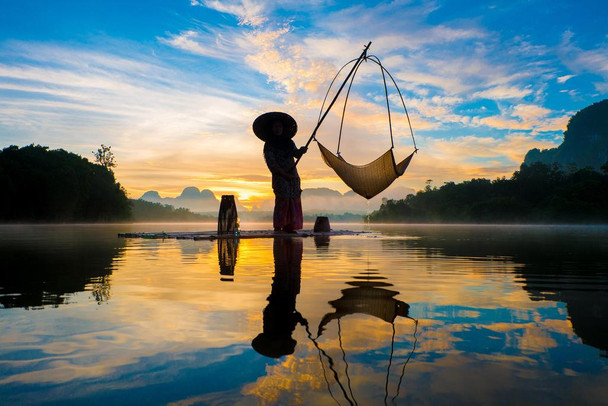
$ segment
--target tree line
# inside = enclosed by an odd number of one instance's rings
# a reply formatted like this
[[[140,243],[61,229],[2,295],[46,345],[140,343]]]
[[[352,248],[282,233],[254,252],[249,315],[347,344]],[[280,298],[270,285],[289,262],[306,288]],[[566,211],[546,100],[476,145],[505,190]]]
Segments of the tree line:
[[[0,222],[102,222],[128,220],[131,215],[131,206],[124,189],[116,180],[110,167],[90,162],[85,158],[62,149],[52,150],[45,146],[31,145],[20,148],[12,145],[0,151],[0,188],[2,195],[0,202]]]
[[[601,167],[601,172],[590,168],[564,170],[557,164],[549,165],[537,162],[529,165],[524,164],[509,179],[501,178],[495,180],[481,179],[474,179],[457,184],[453,182],[446,182],[442,187],[431,187],[430,184],[423,190],[402,200],[389,200],[383,203],[380,208],[369,215],[370,222],[387,223],[391,222],[428,223],[601,223],[608,224],[608,162]]]
[[[111,147],[103,145],[97,151],[93,151],[95,158],[94,163],[78,155],[61,149],[51,150],[47,147],[33,144],[24,147],[12,146],[0,150],[0,222],[75,222],[150,221],[179,221],[201,222],[216,221],[215,217],[196,214],[187,209],[138,200],[129,199],[124,188],[116,180],[112,169],[117,166]]]

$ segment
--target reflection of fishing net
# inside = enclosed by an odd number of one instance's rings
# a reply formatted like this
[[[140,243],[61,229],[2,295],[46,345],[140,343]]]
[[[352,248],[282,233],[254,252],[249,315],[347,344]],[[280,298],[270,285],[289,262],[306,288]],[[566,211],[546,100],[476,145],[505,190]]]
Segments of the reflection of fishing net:
[[[401,93],[395,81],[388,71],[383,67],[378,57],[374,56],[367,56],[367,47],[361,57],[346,64],[339,70],[329,87],[319,115],[318,127],[337,98],[337,93],[324,115],[321,116],[329,93],[336,79],[342,70],[354,62],[351,72],[338,91],[338,94],[346,83],[350,80],[344,103],[340,126],[337,150],[336,155],[316,140],[325,163],[333,169],[336,173],[353,191],[369,200],[380,193],[393,183],[396,179],[404,174],[410,162],[417,150],[409,116]],[[357,72],[363,61],[371,61],[379,67],[382,74],[390,134],[391,148],[378,158],[370,163],[363,165],[352,165],[340,156],[340,146],[344,121],[348,99]],[[397,164],[393,153],[394,145],[389,94],[386,81],[386,75],[390,78],[402,104],[404,114],[407,119],[414,150],[410,155]]]
[[[330,371],[330,375],[338,386],[341,393],[348,403],[352,405],[358,404],[351,383],[346,352],[343,347],[341,319],[350,315],[366,315],[374,317],[391,324],[392,332],[389,357],[384,390],[385,396],[384,401],[386,405],[389,395],[389,379],[394,355],[396,331],[395,320],[400,316],[414,321],[414,328],[412,348],[407,357],[403,362],[399,378],[392,401],[394,403],[400,392],[400,387],[404,377],[406,367],[416,349],[418,321],[409,316],[409,304],[393,298],[399,293],[383,288],[391,285],[385,282],[373,281],[357,281],[347,283],[355,287],[342,290],[342,298],[329,302],[334,309],[333,313],[326,314],[319,323],[317,335],[314,339],[307,324],[306,329],[308,336],[318,351],[329,393],[336,402],[340,404],[332,390],[326,368]],[[335,358],[331,356],[329,352],[321,348],[319,340],[324,330],[334,319],[337,323],[337,332],[341,353],[341,358],[344,364],[344,374],[347,383],[343,383],[340,377],[339,366]]]

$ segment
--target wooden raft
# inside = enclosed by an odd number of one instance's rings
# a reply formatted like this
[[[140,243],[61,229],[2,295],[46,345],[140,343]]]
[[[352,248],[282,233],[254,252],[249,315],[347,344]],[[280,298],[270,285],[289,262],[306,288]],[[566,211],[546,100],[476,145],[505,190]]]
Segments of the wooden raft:
[[[369,232],[361,231],[357,231],[341,230],[325,232],[315,232],[312,230],[301,230],[294,234],[284,233],[276,233],[271,230],[253,230],[249,231],[242,231],[229,234],[225,233],[219,234],[214,231],[186,232],[147,232],[125,233],[118,233],[118,238],[133,238],[156,239],[177,239],[200,240],[233,239],[248,239],[271,238],[302,238],[320,236],[332,236],[359,235]]]

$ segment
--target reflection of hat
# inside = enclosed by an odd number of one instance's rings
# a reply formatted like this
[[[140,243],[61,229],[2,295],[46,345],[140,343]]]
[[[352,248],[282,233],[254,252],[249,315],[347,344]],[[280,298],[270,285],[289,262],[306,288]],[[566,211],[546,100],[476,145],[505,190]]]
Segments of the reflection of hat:
[[[251,344],[255,351],[267,357],[278,358],[282,356],[291,354],[294,352],[297,341],[288,336],[274,335],[266,333],[261,333],[255,338],[254,338]]]
[[[297,131],[297,122],[289,115],[282,112],[269,112],[263,114],[256,118],[253,124],[253,130],[256,136],[263,141],[267,141],[272,135],[272,126],[275,121],[280,121],[283,126],[283,135],[289,138],[293,138]]]

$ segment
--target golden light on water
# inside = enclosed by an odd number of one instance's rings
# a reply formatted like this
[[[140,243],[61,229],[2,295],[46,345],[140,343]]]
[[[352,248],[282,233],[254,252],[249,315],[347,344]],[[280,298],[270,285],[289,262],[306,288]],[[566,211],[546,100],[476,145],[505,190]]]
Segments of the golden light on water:
[[[70,294],[68,303],[29,312],[5,309],[7,317],[0,319],[0,345],[7,354],[28,354],[29,360],[2,359],[5,374],[0,373],[0,385],[68,385],[82,396],[92,390],[91,382],[100,382],[99,389],[119,378],[121,387],[131,391],[165,384],[167,377],[196,381],[196,387],[175,404],[214,403],[221,399],[244,403],[322,404],[332,401],[331,397],[366,404],[395,396],[408,399],[423,390],[428,396],[448,396],[487,402],[506,387],[553,388],[550,377],[587,378],[579,359],[598,360],[597,351],[580,341],[580,320],[570,305],[550,300],[532,300],[522,267],[529,266],[506,255],[452,256],[434,246],[438,239],[421,246],[423,238],[409,233],[366,234],[318,239],[243,239],[237,241],[203,241],[164,239],[111,239],[120,249],[112,250],[103,295],[95,295],[97,281],[86,284],[86,290]],[[462,386],[464,373],[484,388],[471,394]],[[264,334],[277,348],[253,343]],[[48,230],[53,240],[70,229]],[[460,233],[458,245],[474,234]],[[608,376],[600,367],[597,378]],[[594,339],[583,330],[583,340]],[[195,231],[206,225],[188,225]],[[166,232],[177,225],[164,224]],[[442,228],[442,238],[451,234]]]

